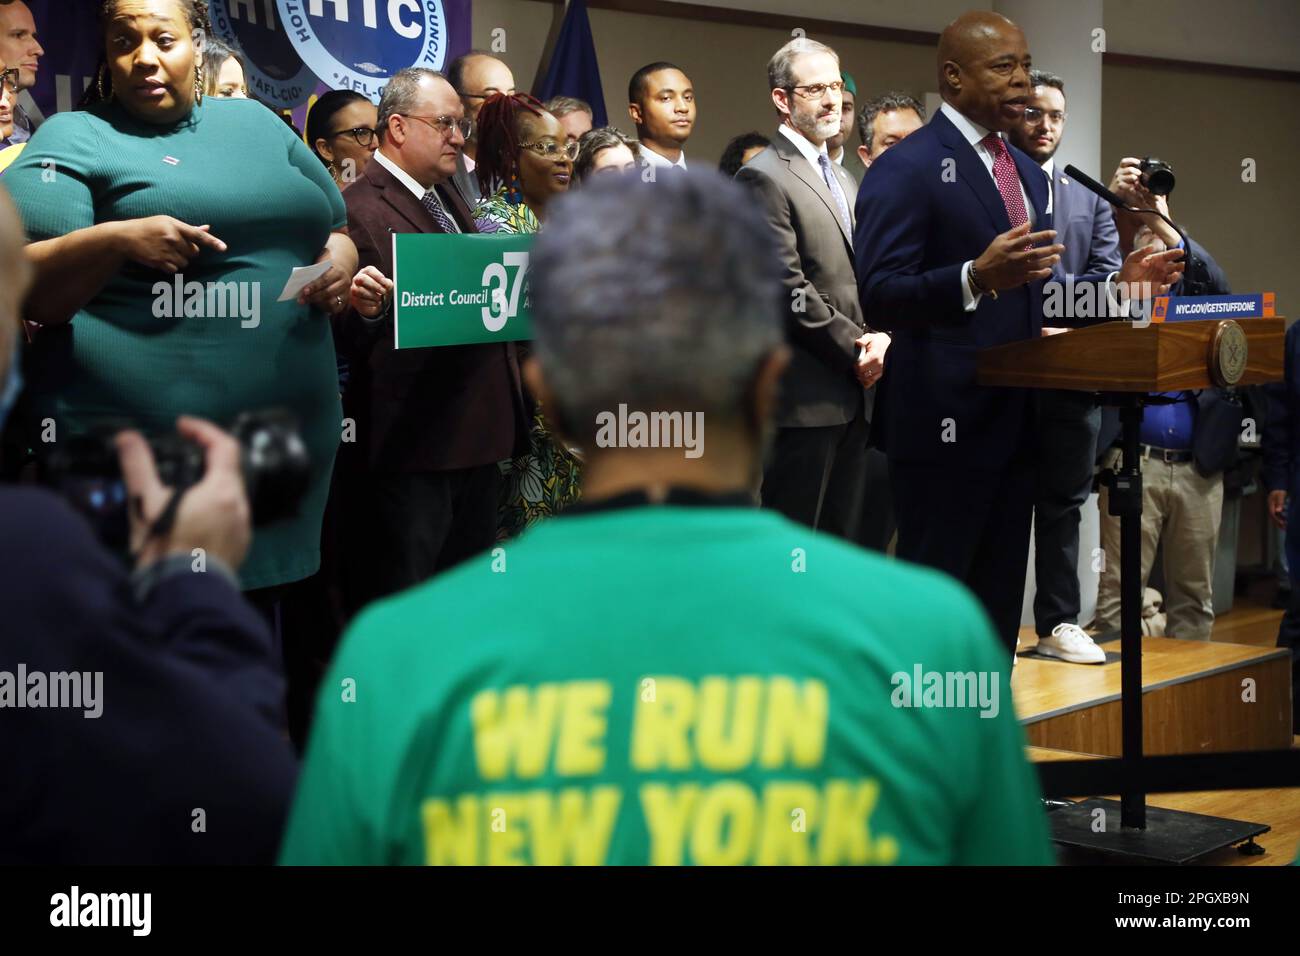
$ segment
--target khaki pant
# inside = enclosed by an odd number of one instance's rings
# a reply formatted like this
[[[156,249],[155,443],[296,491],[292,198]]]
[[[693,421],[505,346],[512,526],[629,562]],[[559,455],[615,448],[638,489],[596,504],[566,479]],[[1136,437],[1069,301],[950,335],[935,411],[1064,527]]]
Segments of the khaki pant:
[[[1212,584],[1222,509],[1223,489],[1221,472],[1209,478],[1203,477],[1192,462],[1169,464],[1145,457],[1141,461],[1143,484],[1143,510],[1141,518],[1142,565],[1142,588],[1146,587],[1159,541],[1163,538],[1163,572],[1165,581],[1166,637],[1209,641],[1214,620]],[[1108,513],[1109,488],[1103,487],[1100,493],[1101,540],[1106,562],[1101,572],[1095,622],[1104,632],[1120,628],[1120,519]],[[1104,461],[1105,468],[1115,468],[1120,457],[1119,449],[1111,449]]]

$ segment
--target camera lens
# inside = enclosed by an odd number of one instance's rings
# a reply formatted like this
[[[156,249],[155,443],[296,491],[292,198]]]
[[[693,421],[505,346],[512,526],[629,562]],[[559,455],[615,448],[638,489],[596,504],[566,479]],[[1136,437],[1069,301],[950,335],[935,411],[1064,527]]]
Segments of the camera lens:
[[[1171,165],[1155,157],[1146,157],[1141,162],[1139,168],[1142,185],[1154,195],[1169,195],[1175,187],[1175,178]]]

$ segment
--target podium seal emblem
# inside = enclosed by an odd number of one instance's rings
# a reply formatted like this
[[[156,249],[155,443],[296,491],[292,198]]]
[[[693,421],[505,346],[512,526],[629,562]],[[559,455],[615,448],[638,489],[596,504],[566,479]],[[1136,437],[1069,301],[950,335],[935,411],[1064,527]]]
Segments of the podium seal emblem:
[[[1217,386],[1224,387],[1235,385],[1242,377],[1246,369],[1248,350],[1247,338],[1241,327],[1235,320],[1226,319],[1219,322],[1211,341],[1209,361],[1211,376]]]

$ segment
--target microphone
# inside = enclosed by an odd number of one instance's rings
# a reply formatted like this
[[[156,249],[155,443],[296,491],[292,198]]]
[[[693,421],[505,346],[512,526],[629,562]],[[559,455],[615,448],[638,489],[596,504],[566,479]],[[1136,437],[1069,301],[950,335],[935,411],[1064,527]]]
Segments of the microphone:
[[[1156,209],[1145,209],[1127,204],[1113,192],[1072,165],[1064,166],[1064,172],[1073,178],[1088,190],[1114,206],[1128,212],[1138,214],[1153,214],[1159,217],[1179,234],[1182,244],[1185,260],[1190,264],[1190,241],[1184,230],[1167,216]]]
[[[1072,177],[1082,185],[1111,204],[1126,209],[1130,208],[1116,194],[1072,165],[1066,165],[1063,172]]]

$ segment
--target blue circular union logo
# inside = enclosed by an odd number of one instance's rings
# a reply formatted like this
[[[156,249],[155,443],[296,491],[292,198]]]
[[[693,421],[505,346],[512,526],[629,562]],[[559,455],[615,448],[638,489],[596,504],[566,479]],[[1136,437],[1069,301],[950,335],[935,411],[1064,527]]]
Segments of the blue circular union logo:
[[[357,91],[377,103],[387,80],[404,68],[419,66],[440,70],[446,57],[449,42],[443,0],[276,0],[284,30],[304,63],[328,86]]]
[[[317,85],[317,79],[305,65],[276,18],[274,3],[266,0],[211,0],[209,7],[213,29],[219,39],[243,53],[247,82],[252,95],[277,108],[292,108],[307,102]]]

